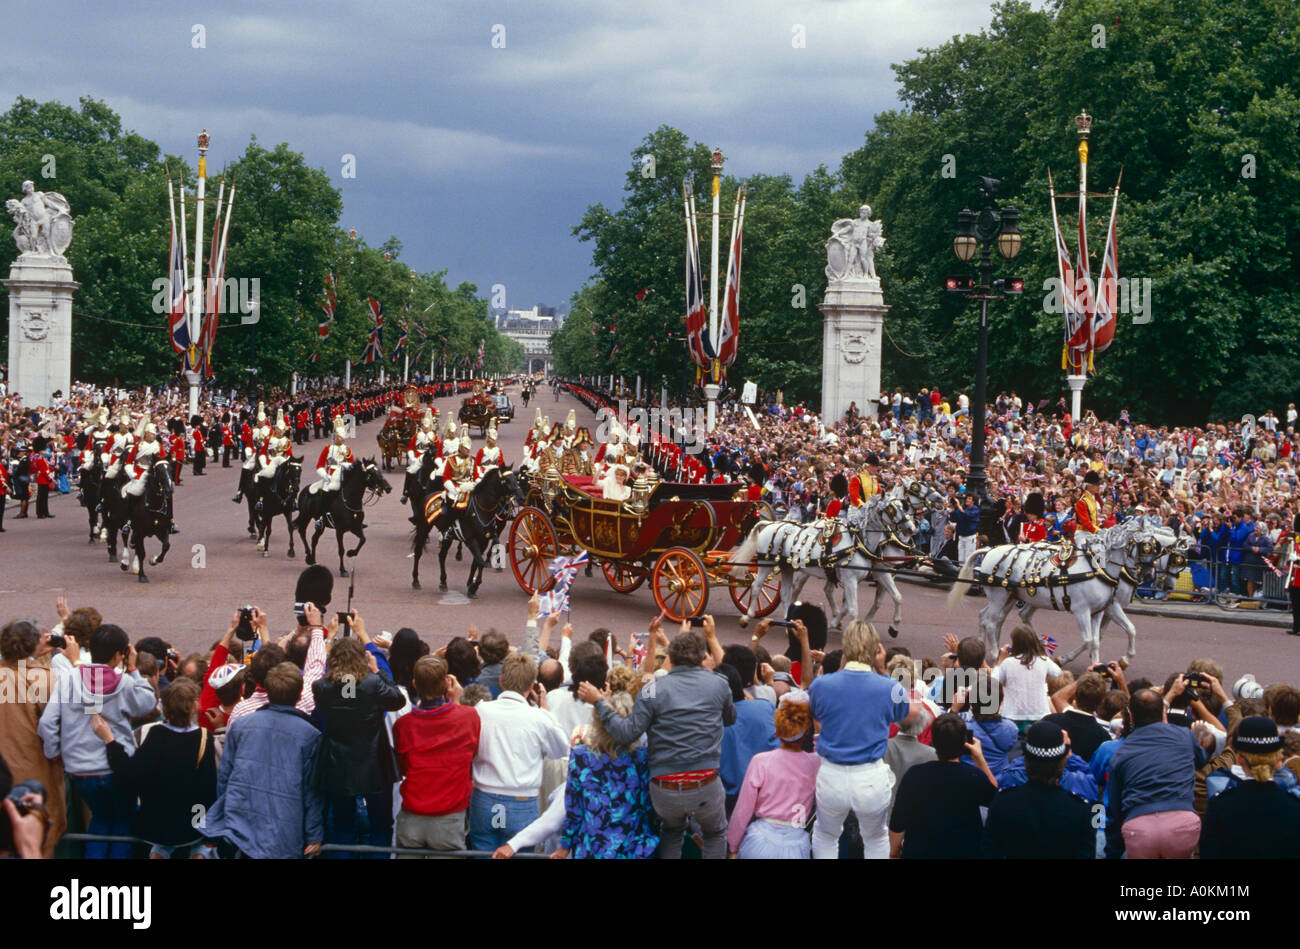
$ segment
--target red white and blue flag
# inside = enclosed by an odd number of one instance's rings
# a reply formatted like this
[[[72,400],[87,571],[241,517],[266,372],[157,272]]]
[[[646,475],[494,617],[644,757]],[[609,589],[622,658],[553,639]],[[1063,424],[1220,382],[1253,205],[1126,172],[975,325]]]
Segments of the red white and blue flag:
[[[1049,192],[1051,197],[1052,217],[1058,261],[1058,277],[1064,315],[1064,343],[1061,367],[1076,375],[1082,372],[1086,361],[1086,345],[1088,326],[1086,315],[1080,308],[1076,293],[1076,278],[1071,256],[1061,231],[1057,214],[1054,189],[1049,171]]]
[[[748,190],[742,185],[737,194],[730,247],[719,342],[717,348],[719,361],[726,367],[734,364],[738,351],[740,325],[739,304],[744,213]]]
[[[1118,269],[1117,258],[1117,232],[1116,225],[1119,185],[1117,181],[1107,233],[1100,278],[1097,285],[1095,308],[1091,318],[1090,345],[1092,353],[1104,352],[1112,343],[1116,326]]]
[[[371,312],[372,326],[361,360],[362,364],[371,364],[382,358],[381,332],[383,324],[382,304],[373,297],[367,297],[367,304]]]
[[[708,315],[703,293],[694,197],[687,184],[684,188],[684,204],[687,236],[685,262],[686,306],[686,341],[689,354],[696,367],[709,368],[713,358],[707,325]]]
[[[398,323],[400,334],[391,354],[391,361],[395,363],[399,362],[406,349],[408,337],[408,321],[400,319]]]
[[[543,617],[570,611],[570,589],[579,569],[585,566],[589,561],[588,553],[584,550],[571,557],[560,556],[551,561],[548,570],[555,579],[555,583],[551,590],[539,596],[539,612]]]
[[[186,353],[190,344],[187,321],[186,268],[183,232],[178,240],[173,186],[169,175],[168,184],[171,223],[168,274],[168,323],[170,343],[173,351],[179,354]],[[181,192],[182,212],[182,227],[184,224],[184,193],[183,188]]]
[[[337,298],[336,293],[336,279],[332,272],[327,272],[324,289],[321,309],[322,315],[318,322],[318,335],[322,340],[329,337],[335,318]]]

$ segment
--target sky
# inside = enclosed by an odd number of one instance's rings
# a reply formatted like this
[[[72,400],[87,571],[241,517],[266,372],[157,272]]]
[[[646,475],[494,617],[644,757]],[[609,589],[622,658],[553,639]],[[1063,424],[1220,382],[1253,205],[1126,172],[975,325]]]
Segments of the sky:
[[[449,283],[473,282],[485,296],[499,283],[511,308],[564,304],[591,274],[591,248],[570,233],[591,203],[617,208],[632,154],[645,134],[666,123],[725,153],[727,174],[788,173],[798,179],[821,164],[833,169],[860,144],[876,113],[899,106],[891,64],[988,25],[992,13],[984,0],[821,0],[817,2],[633,0],[276,0],[272,4],[213,0],[191,13],[161,1],[98,3],[11,0],[4,5],[13,43],[0,70],[0,109],[19,95],[74,105],[84,95],[102,100],[122,116],[124,126],[195,162],[195,136],[202,127],[211,134],[210,169],[242,154],[252,135],[266,148],[284,142],[328,173],[345,201],[341,223],[375,246],[394,235],[403,243],[403,259],[419,271],[446,270]],[[344,178],[345,156],[355,156],[355,177]]]

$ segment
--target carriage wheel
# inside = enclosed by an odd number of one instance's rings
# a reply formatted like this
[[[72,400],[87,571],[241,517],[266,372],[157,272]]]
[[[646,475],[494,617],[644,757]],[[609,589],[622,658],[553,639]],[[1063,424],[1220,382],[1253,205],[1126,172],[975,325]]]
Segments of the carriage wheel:
[[[773,521],[778,520],[775,509],[771,503],[764,500],[756,501],[755,516],[761,520]]]
[[[754,616],[759,617],[766,616],[775,610],[780,601],[780,576],[778,572],[772,572],[767,578],[759,592],[759,599]],[[744,586],[729,585],[729,594],[734,604],[742,615],[748,615],[752,591],[752,582],[757,572],[757,567],[749,567],[749,580]]]
[[[657,605],[673,622],[680,622],[687,618],[703,614],[708,600],[708,582],[706,569],[699,556],[687,548],[673,547],[664,552],[655,564],[652,575],[652,588]]]
[[[635,591],[644,583],[646,576],[644,572],[634,571],[613,562],[604,561],[601,565],[605,577],[610,586],[617,592],[626,594]]]
[[[555,579],[549,571],[550,562],[559,554],[555,532],[544,512],[532,507],[524,507],[512,522],[507,543],[507,551],[512,571],[521,588],[528,594],[547,592],[554,585]]]

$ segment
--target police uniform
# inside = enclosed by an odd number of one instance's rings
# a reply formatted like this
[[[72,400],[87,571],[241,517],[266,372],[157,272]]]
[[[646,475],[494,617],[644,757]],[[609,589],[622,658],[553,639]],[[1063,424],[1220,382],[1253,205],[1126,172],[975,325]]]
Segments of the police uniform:
[[[1096,833],[1092,823],[1092,803],[1060,786],[1031,781],[1025,784],[1000,790],[990,804],[985,829],[984,856],[996,859],[1094,859],[1096,855]]]

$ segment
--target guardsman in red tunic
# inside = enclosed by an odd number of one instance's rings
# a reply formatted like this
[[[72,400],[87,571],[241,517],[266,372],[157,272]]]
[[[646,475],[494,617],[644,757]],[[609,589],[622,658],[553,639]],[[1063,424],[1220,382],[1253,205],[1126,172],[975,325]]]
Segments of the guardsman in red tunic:
[[[220,427],[221,435],[222,456],[223,460],[222,465],[223,468],[229,468],[231,454],[233,453],[234,443],[233,431],[228,421],[223,418],[223,421]]]
[[[849,488],[848,480],[843,473],[838,472],[830,479],[830,488],[833,498],[828,502],[825,513],[826,518],[833,518],[838,517],[844,508]]]
[[[296,413],[295,420],[295,444],[305,444],[308,440],[308,430],[310,422],[310,415],[308,409],[304,406]]]
[[[1100,527],[1099,506],[1099,498],[1101,491],[1101,481],[1099,473],[1095,470],[1090,470],[1084,477],[1084,489],[1074,508],[1076,524],[1076,533],[1081,532],[1088,534],[1096,533]]]
[[[1042,494],[1037,492],[1031,492],[1026,498],[1022,508],[1025,518],[1020,527],[1020,532],[1017,542],[1022,544],[1045,541],[1047,532],[1043,518],[1045,514],[1045,501]]]
[[[201,423],[194,425],[192,429],[192,443],[193,455],[192,472],[195,477],[205,475],[204,469],[207,458],[206,444]]]
[[[181,485],[181,471],[186,453],[186,449],[183,423],[177,422],[172,434],[170,442],[170,456],[173,462],[173,480],[176,485]]]
[[[314,432],[314,437],[318,438],[322,436],[324,429],[324,414],[321,406],[317,405],[314,410],[313,414]]]

